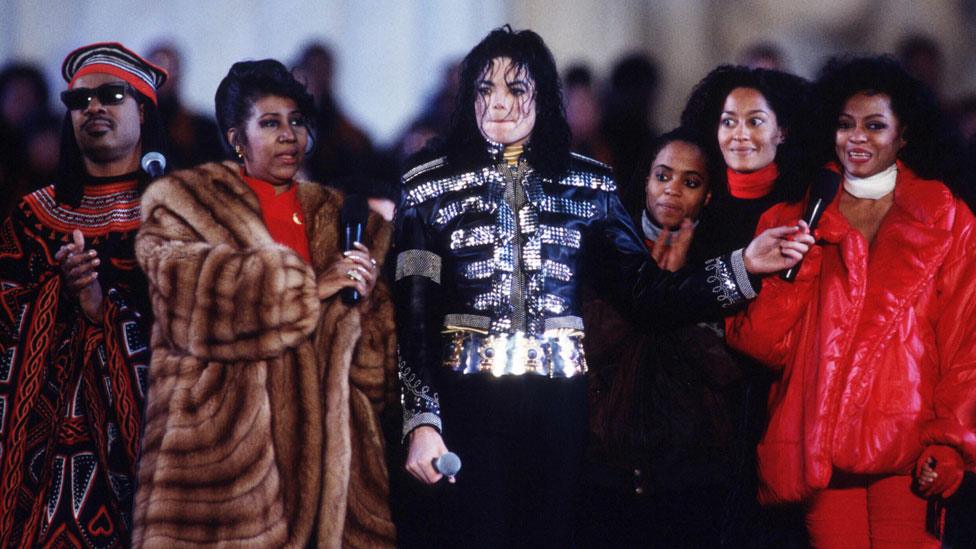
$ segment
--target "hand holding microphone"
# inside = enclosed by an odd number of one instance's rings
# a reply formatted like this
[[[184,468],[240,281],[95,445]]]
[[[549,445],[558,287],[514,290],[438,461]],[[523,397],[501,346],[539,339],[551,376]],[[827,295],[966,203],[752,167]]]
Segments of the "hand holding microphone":
[[[439,432],[431,426],[426,425],[415,428],[411,433],[408,454],[404,468],[414,477],[425,484],[432,485],[446,477],[450,483],[455,482],[454,477],[460,469],[461,465],[460,460],[457,455],[448,451]]]
[[[348,257],[350,253],[356,249],[355,244],[362,242],[362,236],[368,217],[368,205],[364,197],[357,195],[350,195],[345,198],[340,214],[340,228],[344,255]],[[354,305],[358,303],[362,296],[360,291],[353,287],[345,287],[340,290],[340,297],[345,305]],[[351,269],[346,272],[346,276],[355,281],[366,282],[364,275],[370,274],[359,272],[355,269]]]
[[[811,187],[808,205],[803,220],[809,228],[810,234],[815,230],[823,212],[836,195],[841,181],[841,175],[831,170],[825,168],[820,171]],[[784,280],[790,282],[794,281],[800,269],[802,262],[802,258],[798,263],[781,273],[780,277]]]
[[[445,476],[448,477],[449,481],[453,482],[454,478],[461,469],[461,461],[458,455],[449,451],[432,460],[432,465],[436,471]]]
[[[319,276],[317,283],[317,291],[319,299],[328,299],[338,293],[344,304],[351,306],[356,304],[370,293],[376,283],[379,274],[377,261],[370,256],[370,250],[361,242],[368,217],[368,204],[362,196],[350,195],[345,198],[340,214],[339,225],[340,250],[343,257],[332,264],[326,272]]]

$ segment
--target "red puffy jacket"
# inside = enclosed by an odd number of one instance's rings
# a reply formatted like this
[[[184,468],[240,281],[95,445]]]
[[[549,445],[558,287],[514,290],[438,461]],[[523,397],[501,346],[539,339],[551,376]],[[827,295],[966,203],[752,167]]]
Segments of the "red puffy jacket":
[[[794,284],[768,276],[757,299],[744,311],[727,321],[728,343],[782,372],[769,395],[769,425],[757,452],[761,480],[760,499],[765,503],[798,501],[827,486],[833,469],[860,474],[910,474],[924,444],[946,444],[957,448],[972,468],[976,457],[964,446],[976,426],[976,221],[970,209],[939,182],[922,180],[900,163],[893,204],[883,221],[870,248],[864,236],[849,224],[838,208],[839,197],[825,210],[818,229],[818,244],[808,254]],[[802,215],[803,204],[778,204],[762,216],[757,230],[793,223]]]

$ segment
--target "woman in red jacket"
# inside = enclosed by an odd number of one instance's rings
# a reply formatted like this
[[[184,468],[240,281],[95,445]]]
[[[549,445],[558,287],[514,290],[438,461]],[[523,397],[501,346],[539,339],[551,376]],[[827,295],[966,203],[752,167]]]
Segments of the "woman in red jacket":
[[[834,167],[843,173],[843,187],[822,216],[818,230],[818,246],[808,254],[795,283],[768,278],[758,299],[728,323],[728,343],[781,372],[769,396],[770,422],[759,448],[760,498],[764,503],[808,502],[806,521],[813,545],[819,547],[937,546],[938,540],[925,530],[926,502],[921,492],[913,491],[912,473],[918,463],[958,464],[971,471],[975,465],[961,449],[960,440],[976,423],[976,340],[972,329],[976,316],[976,220],[961,198],[953,167],[960,159],[942,127],[938,106],[931,94],[890,58],[832,59],[815,85],[833,135]],[[795,220],[803,213],[804,204],[780,204],[763,215],[757,230]]]

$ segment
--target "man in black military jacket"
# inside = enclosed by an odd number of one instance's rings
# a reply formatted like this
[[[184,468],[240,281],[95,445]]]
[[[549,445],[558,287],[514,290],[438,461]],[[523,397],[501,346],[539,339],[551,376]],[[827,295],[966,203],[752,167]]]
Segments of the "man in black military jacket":
[[[439,530],[430,541],[455,546],[571,546],[572,502],[586,433],[584,328],[581,317],[580,280],[602,267],[609,274],[599,281],[627,313],[648,325],[709,315],[753,298],[759,283],[758,273],[775,272],[795,264],[813,241],[805,229],[787,226],[766,232],[745,248],[676,273],[661,270],[651,261],[618,196],[609,166],[569,153],[570,132],[563,111],[557,73],[551,54],[537,33],[500,28],[492,32],[468,54],[462,65],[460,104],[446,142],[446,155],[415,167],[404,175],[404,197],[397,214],[396,298],[405,441],[410,444],[406,468],[416,478],[431,485],[442,478],[431,462],[449,449],[461,456],[463,470],[443,494]]]

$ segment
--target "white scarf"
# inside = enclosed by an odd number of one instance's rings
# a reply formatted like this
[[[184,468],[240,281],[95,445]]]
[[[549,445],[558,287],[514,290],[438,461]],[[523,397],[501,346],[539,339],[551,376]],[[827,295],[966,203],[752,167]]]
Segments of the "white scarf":
[[[897,165],[893,163],[886,169],[874,175],[863,178],[856,177],[845,172],[844,181],[844,189],[850,194],[858,198],[871,199],[876,200],[890,193],[894,190],[898,173]]]

